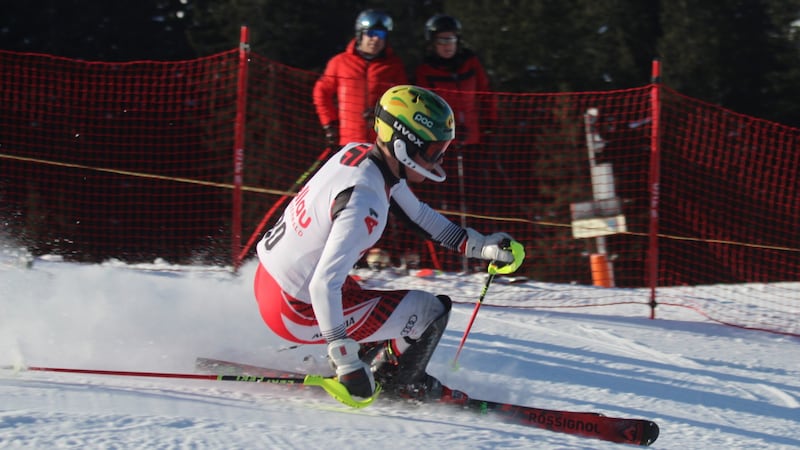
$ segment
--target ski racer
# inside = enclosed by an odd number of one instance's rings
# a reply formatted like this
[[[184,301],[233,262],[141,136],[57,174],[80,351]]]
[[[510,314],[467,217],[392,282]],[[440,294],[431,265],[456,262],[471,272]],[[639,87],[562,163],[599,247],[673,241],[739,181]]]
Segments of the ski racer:
[[[281,217],[257,245],[259,264],[255,278],[255,296],[263,320],[274,333],[295,343],[327,344],[327,352],[339,380],[353,396],[368,397],[374,395],[376,379],[386,392],[426,392],[438,381],[426,373],[426,367],[446,327],[451,307],[451,298],[418,290],[364,290],[348,275],[351,269],[380,238],[387,224],[390,208],[441,245],[470,257],[505,263],[520,264],[502,242],[513,239],[506,233],[482,234],[470,228],[464,229],[419,200],[408,185],[428,180],[442,183],[446,176],[440,164],[455,133],[453,111],[441,97],[422,87],[400,85],[388,89],[380,98],[374,110],[377,137],[375,143],[349,143],[331,157],[288,204]]]

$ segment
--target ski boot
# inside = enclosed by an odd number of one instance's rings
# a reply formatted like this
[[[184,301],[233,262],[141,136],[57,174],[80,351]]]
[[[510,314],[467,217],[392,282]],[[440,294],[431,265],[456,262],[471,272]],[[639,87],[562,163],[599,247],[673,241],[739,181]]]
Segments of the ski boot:
[[[442,295],[436,297],[445,305],[445,312],[430,324],[420,338],[416,340],[405,338],[405,342],[399,343],[395,340],[380,342],[366,350],[361,359],[370,365],[376,381],[382,385],[384,393],[399,398],[422,401],[434,398],[441,394],[442,386],[438,379],[426,373],[426,368],[445,329],[449,318],[451,303],[449,297]],[[400,347],[407,347],[401,354],[399,350]]]

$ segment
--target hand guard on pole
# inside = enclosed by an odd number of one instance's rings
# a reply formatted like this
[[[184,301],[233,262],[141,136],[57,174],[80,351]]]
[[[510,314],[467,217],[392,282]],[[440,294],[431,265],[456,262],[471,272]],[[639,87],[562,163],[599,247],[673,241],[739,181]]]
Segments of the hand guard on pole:
[[[463,348],[469,333],[487,292],[496,274],[510,274],[517,270],[523,261],[525,256],[524,246],[520,243],[512,239],[505,233],[496,233],[486,237],[468,228],[467,249],[470,250],[470,231],[472,232],[473,240],[471,250],[476,253],[480,249],[479,257],[483,257],[483,253],[484,249],[489,248],[488,253],[492,253],[497,251],[498,256],[504,252],[511,255],[511,261],[507,263],[501,263],[498,258],[491,261],[488,267],[488,276],[461,340],[455,356],[452,362],[452,368],[458,369],[458,359]],[[500,240],[496,243],[493,241],[500,236]],[[493,247],[497,247],[496,251]]]
[[[348,338],[333,340],[328,345],[328,354],[332,361],[336,367],[336,372],[339,382],[347,388],[348,392],[352,395],[364,398],[371,397],[375,392],[375,383],[373,374],[368,365],[359,359],[359,355],[360,345],[352,339]]]

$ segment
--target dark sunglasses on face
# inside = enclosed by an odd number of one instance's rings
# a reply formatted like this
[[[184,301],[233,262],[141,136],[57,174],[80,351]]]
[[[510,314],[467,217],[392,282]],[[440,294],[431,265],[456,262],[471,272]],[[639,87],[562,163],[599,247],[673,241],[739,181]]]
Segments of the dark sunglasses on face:
[[[389,33],[385,30],[375,29],[370,29],[366,31],[366,35],[371,38],[372,38],[376,37],[380,39],[385,40],[388,34]]]

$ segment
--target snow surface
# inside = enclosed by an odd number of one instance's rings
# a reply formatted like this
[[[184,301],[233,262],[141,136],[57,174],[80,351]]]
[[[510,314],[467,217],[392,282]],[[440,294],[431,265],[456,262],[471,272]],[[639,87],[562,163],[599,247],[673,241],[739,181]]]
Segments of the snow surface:
[[[192,373],[197,355],[314,372],[326,370],[323,346],[296,346],[273,335],[262,323],[252,296],[253,261],[236,274],[207,267],[174,267],[162,262],[133,266],[115,262],[85,265],[38,259],[27,269],[24,259],[0,255],[0,419],[0,448],[205,449],[371,449],[462,448],[611,449],[625,446],[496,421],[492,418],[435,406],[405,407],[380,400],[368,408],[354,411],[315,391],[252,383],[71,374],[14,370],[26,365],[88,369]],[[648,418],[660,424],[661,434],[653,449],[800,449],[800,340],[793,337],[722,326],[686,308],[659,308],[657,320],[650,320],[648,306],[637,304],[555,310],[492,306],[492,296],[517,299],[522,307],[544,284],[491,285],[454,371],[450,365],[473,309],[486,275],[437,274],[430,278],[361,271],[368,286],[416,286],[466,302],[456,305],[446,332],[430,364],[428,372],[474,397],[556,409],[596,411],[609,415]],[[601,288],[565,289],[550,284],[549,295],[562,295],[566,305],[572,296],[597,294]]]

